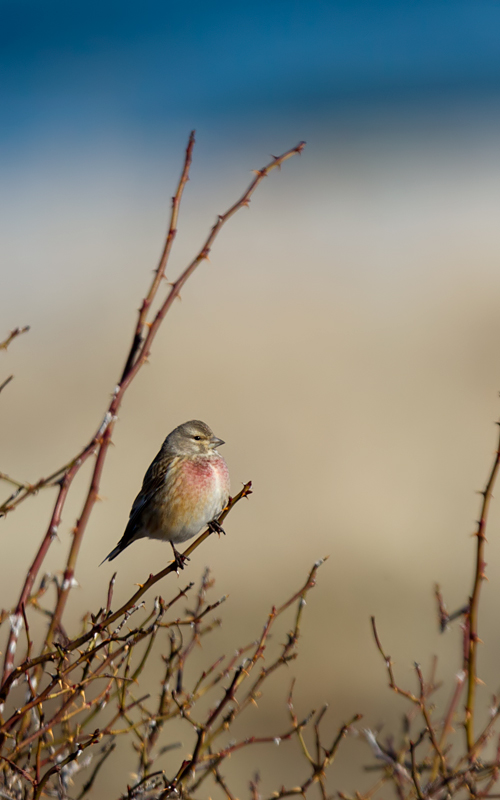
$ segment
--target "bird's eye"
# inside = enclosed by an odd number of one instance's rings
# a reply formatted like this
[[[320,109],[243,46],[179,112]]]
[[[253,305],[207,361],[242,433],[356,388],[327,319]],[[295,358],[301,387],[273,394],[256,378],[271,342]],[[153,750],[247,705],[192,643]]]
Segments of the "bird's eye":
[[[192,437],[194,438],[192,439],[199,441],[203,438],[202,437],[198,435],[196,435]]]

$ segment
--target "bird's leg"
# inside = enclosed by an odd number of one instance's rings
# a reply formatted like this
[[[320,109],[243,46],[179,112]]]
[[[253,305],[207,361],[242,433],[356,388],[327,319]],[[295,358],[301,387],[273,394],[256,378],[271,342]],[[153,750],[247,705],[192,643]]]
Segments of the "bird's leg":
[[[176,566],[176,570],[183,569],[185,562],[189,561],[189,557],[185,555],[180,553],[174,546],[173,542],[170,542],[173,551],[174,557],[174,561]]]
[[[209,530],[213,533],[215,532],[219,534],[220,535],[221,533],[225,535],[226,535],[224,530],[220,524],[216,519],[215,519],[210,522],[209,522],[207,526]]]

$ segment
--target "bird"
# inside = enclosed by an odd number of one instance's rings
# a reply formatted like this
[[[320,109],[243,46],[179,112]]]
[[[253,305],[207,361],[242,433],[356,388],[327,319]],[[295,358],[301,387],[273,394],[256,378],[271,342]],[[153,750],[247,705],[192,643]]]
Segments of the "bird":
[[[134,541],[146,537],[168,541],[172,545],[176,570],[183,569],[187,558],[176,549],[175,544],[183,542],[195,536],[207,525],[213,532],[224,533],[217,519],[229,501],[230,483],[228,465],[216,449],[226,442],[214,435],[209,426],[200,420],[191,420],[176,427],[165,439],[160,450],[145,473],[141,489],[132,506],[128,523],[122,536],[116,546],[101,563],[115,558]]]

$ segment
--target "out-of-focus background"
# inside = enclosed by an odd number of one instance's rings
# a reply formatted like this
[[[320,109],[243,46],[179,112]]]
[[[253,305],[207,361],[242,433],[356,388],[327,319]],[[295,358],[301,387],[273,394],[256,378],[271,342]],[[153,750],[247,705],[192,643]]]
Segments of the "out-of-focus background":
[[[209,564],[218,582],[214,596],[229,593],[213,652],[229,652],[258,634],[271,605],[293,594],[316,559],[329,554],[306,610],[301,656],[294,666],[298,715],[328,700],[332,734],[354,711],[364,713],[366,726],[396,729],[405,704],[392,697],[370,633],[369,616],[373,613],[402,684],[414,686],[413,661],[427,667],[436,652],[446,700],[460,665],[460,631],[439,637],[432,593],[435,580],[441,582],[450,610],[464,603],[471,588],[474,521],[495,445],[500,391],[500,96],[499,3],[324,1],[228,3],[89,0],[83,3],[1,1],[1,251],[0,340],[15,326],[29,324],[32,330],[0,355],[0,381],[13,372],[16,379],[0,394],[1,471],[32,482],[66,462],[90,439],[104,412],[129,346],[138,307],[156,265],[189,130],[196,127],[197,143],[168,276],[173,279],[196,252],[214,219],[239,197],[256,168],[303,139],[307,150],[264,181],[251,203],[230,222],[160,331],[149,363],[126,396],[108,459],[99,503],[85,538],[66,624],[70,629],[89,606],[97,611],[113,569],[118,566],[116,597],[122,599],[171,555],[167,546],[146,541],[130,548],[113,564],[96,567],[120,537],[145,470],[168,431],[188,418],[202,418],[222,437],[235,491],[251,478],[256,493],[232,512],[224,539],[213,538],[194,554],[184,577],[197,579]],[[11,607],[46,524],[54,496],[45,491],[2,521],[1,606]],[[492,507],[481,634],[481,703],[499,688],[500,512]],[[231,761],[240,794],[259,765],[265,790],[289,784],[296,769],[295,744],[248,751]],[[371,757],[366,743],[350,739],[329,780],[332,790],[353,791],[374,780],[362,770]],[[271,686],[251,721],[254,731],[284,732],[287,679]],[[63,567],[89,471],[81,476],[46,566],[55,572]],[[102,798],[123,792],[135,763],[115,761]],[[199,650],[200,666],[210,656]]]

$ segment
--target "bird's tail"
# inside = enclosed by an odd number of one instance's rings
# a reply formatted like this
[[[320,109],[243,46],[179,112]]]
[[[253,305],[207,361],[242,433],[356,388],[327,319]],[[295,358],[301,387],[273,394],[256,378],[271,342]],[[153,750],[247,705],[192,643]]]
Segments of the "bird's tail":
[[[137,527],[134,523],[133,516],[129,521],[123,535],[113,550],[109,553],[101,564],[108,560],[110,561],[117,557],[122,551],[138,538],[140,538],[137,534]]]
[[[124,548],[120,541],[117,546],[111,551],[99,565],[100,566],[107,561],[110,561],[117,557],[122,551]]]

